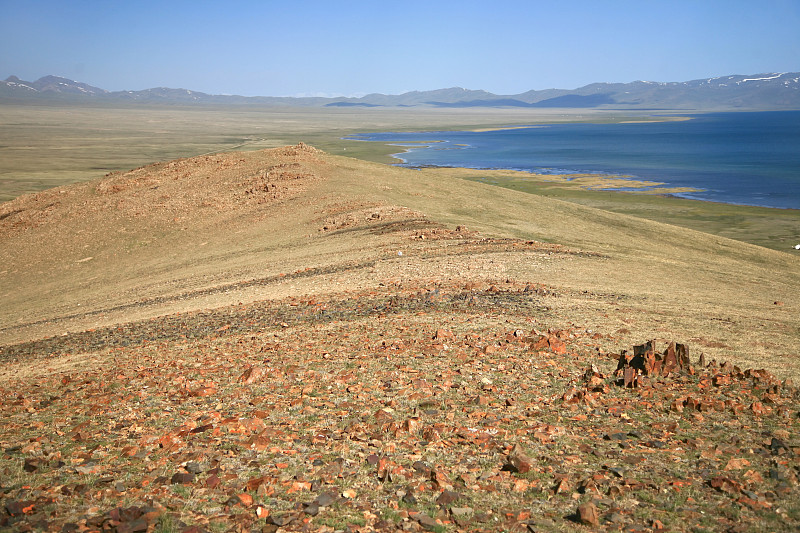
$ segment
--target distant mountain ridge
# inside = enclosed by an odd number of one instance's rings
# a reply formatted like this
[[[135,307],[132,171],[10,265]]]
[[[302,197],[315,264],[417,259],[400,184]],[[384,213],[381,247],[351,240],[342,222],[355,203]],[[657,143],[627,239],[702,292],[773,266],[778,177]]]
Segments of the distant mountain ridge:
[[[661,82],[639,81],[627,83],[594,83],[573,90],[559,89],[533,90],[514,95],[498,95],[482,90],[470,90],[458,87],[426,91],[411,91],[399,95],[371,94],[358,98],[286,97],[215,95],[184,89],[176,89],[160,87],[136,91],[109,91],[83,83],[50,75],[29,83],[13,75],[0,83],[0,102],[17,103],[54,101],[73,102],[145,103],[175,105],[225,105],[339,107],[441,107],[456,108],[481,107],[633,109],[712,110],[738,109],[752,110],[800,109],[800,72],[725,76],[681,82]]]

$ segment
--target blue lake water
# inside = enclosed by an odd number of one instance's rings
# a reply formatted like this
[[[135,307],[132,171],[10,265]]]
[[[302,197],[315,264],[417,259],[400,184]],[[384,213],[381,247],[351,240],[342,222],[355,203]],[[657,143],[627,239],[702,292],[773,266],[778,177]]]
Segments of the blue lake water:
[[[629,124],[559,124],[486,132],[454,132],[374,133],[359,135],[350,138],[407,146],[408,151],[398,155],[404,166],[414,167],[427,166],[515,169],[540,173],[597,173],[629,176],[634,179],[664,182],[666,186],[699,188],[702,192],[680,193],[682,197],[735,204],[800,209],[800,111],[701,114],[684,121]]]

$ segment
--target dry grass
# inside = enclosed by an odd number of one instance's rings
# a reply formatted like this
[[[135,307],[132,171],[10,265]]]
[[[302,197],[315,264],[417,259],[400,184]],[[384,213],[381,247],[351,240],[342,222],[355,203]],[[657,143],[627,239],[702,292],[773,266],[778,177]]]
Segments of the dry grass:
[[[608,332],[630,330],[631,341],[658,335],[679,340],[704,339],[713,353],[796,377],[800,314],[795,297],[800,279],[797,257],[710,235],[460,179],[440,170],[406,170],[340,157],[305,148],[223,154],[149,166],[96,181],[48,191],[2,204],[2,251],[0,333],[5,343],[175,312],[267,298],[374,287],[390,279],[511,281],[544,283],[563,295],[557,307],[566,319]],[[461,255],[434,239],[419,239],[419,232],[454,229],[461,224],[473,232],[464,242],[487,237],[554,243],[580,253],[544,255],[519,247],[476,249]]]

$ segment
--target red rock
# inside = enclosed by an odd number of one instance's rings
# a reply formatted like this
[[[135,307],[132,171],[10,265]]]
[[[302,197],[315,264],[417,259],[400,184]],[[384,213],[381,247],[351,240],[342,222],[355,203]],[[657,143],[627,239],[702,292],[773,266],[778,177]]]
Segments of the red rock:
[[[502,468],[509,471],[523,474],[529,472],[532,467],[532,459],[525,454],[523,448],[517,444],[516,444],[508,455],[506,465]]]
[[[238,379],[239,383],[250,384],[262,380],[266,373],[262,367],[255,367],[251,366],[242,373]]]
[[[738,493],[741,489],[741,485],[735,481],[725,477],[719,476],[711,479],[710,483],[711,487],[723,492],[734,494]]]
[[[570,483],[566,477],[560,479],[557,484],[554,490],[554,494],[559,494],[567,492],[571,490]]]
[[[12,501],[5,504],[5,508],[9,515],[14,516],[21,516],[27,514],[32,514],[34,507],[34,502],[30,501]]]
[[[393,414],[393,410],[389,408],[382,408],[375,412],[374,416],[377,421],[382,423],[387,422],[394,420]]]
[[[637,385],[637,377],[638,373],[636,368],[630,367],[626,367],[623,371],[623,379],[625,388],[635,388]]]
[[[444,329],[438,329],[434,335],[432,340],[440,340],[438,341],[447,340],[451,340],[451,341],[455,339],[455,335],[451,331]]]
[[[552,352],[557,355],[562,355],[566,354],[567,350],[566,344],[561,340],[559,338],[551,336],[548,340],[548,344]]]
[[[216,393],[216,388],[209,386],[204,387],[200,387],[189,392],[189,396],[194,397],[204,397],[209,396]]]
[[[599,526],[599,513],[597,508],[593,502],[589,502],[579,506],[577,512],[579,521],[584,524],[594,526]]]
[[[258,490],[259,486],[267,482],[267,478],[265,475],[260,477],[252,478],[247,481],[246,485],[246,490],[250,491],[254,491]]]

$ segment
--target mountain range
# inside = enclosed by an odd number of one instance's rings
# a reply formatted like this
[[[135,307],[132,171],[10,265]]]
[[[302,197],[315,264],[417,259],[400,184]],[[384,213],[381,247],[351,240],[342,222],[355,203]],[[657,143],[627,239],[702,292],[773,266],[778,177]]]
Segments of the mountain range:
[[[429,107],[452,108],[481,107],[555,108],[710,110],[723,110],[727,109],[756,110],[800,109],[800,72],[725,76],[681,82],[638,81],[627,83],[594,83],[572,90],[560,89],[532,90],[514,95],[499,95],[481,90],[470,90],[458,87],[428,91],[413,91],[397,95],[371,94],[361,97],[288,97],[213,95],[197,91],[161,87],[135,91],[108,91],[88,84],[51,75],[29,82],[12,75],[0,83],[0,103],[42,103],[48,101],[69,103],[92,102],[186,105],[298,106],[311,107]]]

